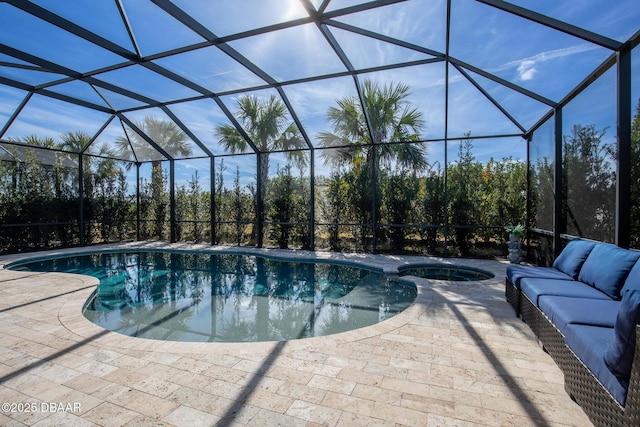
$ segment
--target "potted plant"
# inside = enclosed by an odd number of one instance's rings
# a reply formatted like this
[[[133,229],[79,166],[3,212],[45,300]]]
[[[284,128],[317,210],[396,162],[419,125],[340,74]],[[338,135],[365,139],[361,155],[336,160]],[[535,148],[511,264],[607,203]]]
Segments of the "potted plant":
[[[518,241],[521,239],[524,234],[525,229],[523,225],[519,224],[517,225],[513,226],[507,226],[506,229],[509,234],[509,237],[510,241],[514,241],[512,240]]]
[[[508,258],[511,263],[518,264],[521,262],[521,243],[520,239],[524,236],[525,229],[523,225],[519,224],[506,227],[507,232],[509,233],[509,237],[508,250],[509,251]]]

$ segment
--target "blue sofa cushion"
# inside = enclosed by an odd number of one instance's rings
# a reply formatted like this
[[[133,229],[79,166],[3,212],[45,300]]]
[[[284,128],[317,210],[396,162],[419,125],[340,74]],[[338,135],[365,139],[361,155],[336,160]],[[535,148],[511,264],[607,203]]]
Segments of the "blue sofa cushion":
[[[619,300],[621,297],[620,292],[625,280],[634,265],[640,256],[640,253],[631,251],[609,244],[597,244],[590,253],[583,265],[579,274],[578,280],[593,286],[610,296],[611,298]]]
[[[559,280],[535,278],[523,278],[520,282],[521,291],[534,305],[539,306],[538,298],[542,295],[552,295],[579,298],[601,299],[610,300],[610,297],[597,289],[578,281]]]
[[[637,261],[629,273],[626,279],[621,291],[621,295],[623,295],[625,291],[633,289],[640,289],[640,261]]]
[[[614,332],[614,338],[604,354],[604,359],[607,365],[615,375],[624,378],[629,378],[635,350],[636,330],[636,324],[640,323],[640,290],[631,290],[626,292],[622,300],[620,308],[618,312]]]
[[[506,268],[506,273],[508,278],[512,284],[519,288],[520,282],[521,279],[526,277],[537,278],[543,278],[563,280],[573,280],[574,278],[555,268],[551,267],[543,267],[520,265],[512,265]]]
[[[574,324],[569,324],[566,329],[565,342],[574,353],[604,386],[621,405],[625,404],[628,387],[629,383],[627,379],[620,378],[613,374],[606,364],[602,356],[609,346],[613,339],[614,331],[612,328],[588,325]]]
[[[575,239],[569,242],[554,262],[552,266],[558,270],[561,271],[575,279],[576,279],[583,264],[596,243],[579,239]]]
[[[539,308],[564,336],[566,328],[569,324],[581,324],[614,328],[619,308],[622,302],[609,299],[596,299],[580,298],[560,296],[543,295],[539,297]]]

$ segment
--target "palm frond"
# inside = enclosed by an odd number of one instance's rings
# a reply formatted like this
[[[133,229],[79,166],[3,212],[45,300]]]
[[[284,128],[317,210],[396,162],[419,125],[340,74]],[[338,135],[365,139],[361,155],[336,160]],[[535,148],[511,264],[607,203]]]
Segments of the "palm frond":
[[[18,139],[19,142],[26,144],[47,148],[57,148],[57,144],[56,144],[54,139],[50,137],[40,137],[36,135],[29,135]]]
[[[62,149],[73,152],[80,152],[91,140],[91,136],[81,131],[71,132],[73,131],[68,131],[62,135],[61,142],[58,146]]]
[[[233,153],[242,153],[249,150],[249,144],[240,133],[233,125],[225,124],[227,125],[219,125],[216,129],[216,133],[218,137],[218,143],[220,143],[226,151]]]
[[[239,123],[250,139],[261,152],[265,153],[277,150],[289,150],[297,148],[305,148],[304,140],[301,133],[295,123],[291,122],[287,109],[284,103],[274,95],[262,102],[256,95],[240,96],[237,101],[237,110],[235,114]],[[227,124],[217,126],[215,131],[219,138],[219,143],[228,151],[232,153],[246,152],[249,146],[247,142],[233,125]]]

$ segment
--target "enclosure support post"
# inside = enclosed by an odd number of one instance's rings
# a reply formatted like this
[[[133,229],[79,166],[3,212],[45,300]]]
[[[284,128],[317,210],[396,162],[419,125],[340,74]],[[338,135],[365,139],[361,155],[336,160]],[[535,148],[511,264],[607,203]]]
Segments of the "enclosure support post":
[[[371,176],[371,186],[373,195],[372,200],[372,216],[371,220],[372,232],[372,253],[377,253],[377,228],[378,220],[377,216],[378,196],[378,175],[377,171],[378,167],[378,155],[377,151],[378,147],[375,143],[372,147],[372,159],[373,157]]]
[[[556,108],[554,112],[554,201],[553,234],[553,256],[555,260],[561,251],[561,235],[564,230],[565,224],[565,220],[562,207],[565,194],[563,194],[563,175],[562,146],[563,142],[562,133],[562,108]]]
[[[257,168],[256,199],[256,246],[260,249],[263,245],[263,226],[264,214],[263,216],[264,203],[263,192],[265,183],[261,179],[263,171],[262,156],[264,155],[260,152],[256,152],[257,160]]]
[[[173,159],[169,161],[170,169],[170,180],[169,184],[170,198],[170,243],[175,243],[176,242],[175,203],[175,162]]]
[[[309,224],[309,250],[315,250],[315,158],[314,151],[312,148],[309,153],[310,153],[310,201]]]
[[[448,181],[448,150],[449,142],[448,138],[449,110],[449,84],[450,52],[451,0],[447,0],[446,21],[445,57],[445,81],[444,88],[445,92],[444,120],[444,170],[443,175],[444,192],[443,196],[444,200],[444,207],[443,212],[444,218],[444,250],[443,252],[445,257],[449,255],[448,250],[450,226],[449,192]]]
[[[140,241],[140,163],[135,163],[136,167],[136,241]]]
[[[529,230],[531,226],[531,218],[530,214],[531,206],[531,178],[530,155],[530,147],[532,138],[531,133],[525,137],[526,147],[526,158],[525,162],[526,166],[526,183],[525,226],[525,233],[526,257],[527,259],[531,259],[531,253],[530,234]]]
[[[211,245],[216,245],[216,226],[215,217],[216,213],[215,192],[215,157],[211,155],[210,160],[210,215]]]
[[[616,187],[616,220],[615,241],[618,246],[625,248],[630,247],[631,221],[630,211],[631,205],[631,124],[632,109],[631,88],[631,53],[629,49],[617,53],[617,154]]]
[[[83,154],[79,152],[79,164],[78,168],[79,172],[78,187],[79,213],[79,234],[80,246],[85,246],[84,223],[84,198],[83,177],[84,173],[83,168]]]

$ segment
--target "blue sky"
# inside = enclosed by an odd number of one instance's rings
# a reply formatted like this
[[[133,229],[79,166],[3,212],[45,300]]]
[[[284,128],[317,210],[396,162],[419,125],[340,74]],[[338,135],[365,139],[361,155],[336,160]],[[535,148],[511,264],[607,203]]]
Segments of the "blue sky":
[[[557,102],[612,53],[607,49],[520,18],[472,0],[452,0],[451,57]],[[242,32],[309,16],[298,0],[213,2],[206,0],[173,0],[176,5],[192,15],[217,36],[232,36],[228,45],[280,82],[340,72],[347,70],[314,23],[300,25],[277,32],[241,38]],[[425,123],[420,135],[426,139],[459,138],[469,131],[473,136],[520,133],[519,128],[506,117],[455,67],[438,62],[359,75],[359,80],[372,79],[382,84],[405,82],[412,90],[407,102],[422,112]],[[348,31],[340,26],[353,26],[444,54],[446,42],[446,0],[411,0],[358,13],[336,16],[329,30],[356,69],[430,59],[431,55]],[[3,3],[0,7],[0,42],[82,73],[121,62],[125,59]],[[640,12],[636,0],[535,1],[511,0],[515,4],[623,42],[639,30]],[[94,135],[110,115],[35,94],[1,138],[19,138],[29,135],[59,137],[63,132],[81,130]],[[156,59],[152,62],[217,93],[262,85],[264,81],[215,47],[205,47],[174,56]],[[141,55],[153,55],[186,45],[201,43],[205,40],[149,1],[123,0],[123,4]],[[319,132],[332,130],[325,113],[338,99],[357,95],[352,77],[340,77],[282,87],[314,146]],[[33,0],[33,2],[133,52],[135,48],[112,0],[86,1]],[[138,64],[94,75],[96,79],[131,90],[159,102],[193,98],[201,94]],[[614,138],[615,120],[615,69],[601,77],[594,87],[567,106],[564,118],[609,129],[608,137]],[[169,104],[169,108],[215,155],[223,152],[213,129],[228,120],[211,99]],[[467,70],[468,75],[506,108],[521,126],[528,130],[550,107]],[[86,83],[75,81],[54,85],[47,89],[105,107],[128,109],[144,105],[144,101],[120,95],[101,87],[99,93]],[[476,158],[525,157],[525,144],[517,138],[475,139]],[[0,76],[34,85],[60,80],[65,75],[6,66],[1,63],[30,64],[0,53]],[[0,83],[0,127],[4,125],[28,93]],[[186,183],[197,169],[202,177],[208,176],[208,159],[179,161],[176,168],[178,183]],[[238,165],[246,184],[255,178],[254,162],[244,157],[225,158],[228,174],[233,175]],[[124,133],[117,119],[98,136],[97,142],[111,144]],[[128,119],[138,123],[147,115],[168,118],[158,107],[125,113]],[[427,144],[431,163],[444,160],[444,142]],[[326,10],[333,11],[365,2],[355,0],[332,0]],[[221,98],[227,108],[234,113],[238,92]],[[458,141],[449,143],[449,161],[456,160]],[[634,74],[640,76],[639,48],[633,54]],[[640,83],[634,78],[632,94],[635,104],[640,96]],[[272,89],[249,92],[264,99],[276,91]],[[271,173],[286,160],[273,156]],[[316,162],[316,174],[328,173],[320,161]],[[448,112],[445,100],[445,82],[449,83]],[[194,156],[205,154],[193,143]]]

